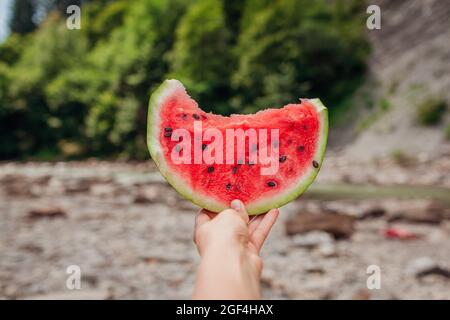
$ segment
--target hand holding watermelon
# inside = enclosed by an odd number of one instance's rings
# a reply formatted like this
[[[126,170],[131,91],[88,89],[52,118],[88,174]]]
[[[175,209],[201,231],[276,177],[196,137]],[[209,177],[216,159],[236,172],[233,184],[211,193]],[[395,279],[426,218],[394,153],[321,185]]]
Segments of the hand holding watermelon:
[[[293,200],[303,193],[314,180],[322,164],[328,135],[328,123],[327,110],[319,99],[301,99],[298,103],[289,104],[281,109],[267,109],[252,115],[232,115],[228,117],[204,112],[187,93],[183,85],[178,80],[166,80],[152,95],[149,102],[147,142],[151,156],[164,177],[181,195],[203,208],[197,216],[194,239],[201,257],[193,298],[206,299],[255,299],[260,297],[259,281],[262,269],[262,263],[259,252],[279,213],[277,208]],[[249,221],[249,215],[257,215],[267,213]]]
[[[218,214],[212,213],[203,208],[197,216],[194,239],[201,257],[201,261],[198,271],[193,297],[197,299],[258,299],[260,295],[260,279],[262,268],[262,261],[259,253],[262,246],[277,218],[279,213],[278,209],[272,209],[266,214],[250,220],[242,202],[234,199],[231,204],[231,209],[226,209]]]

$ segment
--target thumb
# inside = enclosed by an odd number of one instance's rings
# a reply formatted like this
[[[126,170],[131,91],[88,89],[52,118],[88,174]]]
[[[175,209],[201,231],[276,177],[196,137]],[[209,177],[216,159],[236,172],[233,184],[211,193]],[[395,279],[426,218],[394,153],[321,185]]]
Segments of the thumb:
[[[242,219],[243,218],[246,223],[248,223],[249,218],[246,210],[244,205],[241,200],[236,199],[232,201],[231,201],[230,205],[231,209],[235,210],[239,215]]]

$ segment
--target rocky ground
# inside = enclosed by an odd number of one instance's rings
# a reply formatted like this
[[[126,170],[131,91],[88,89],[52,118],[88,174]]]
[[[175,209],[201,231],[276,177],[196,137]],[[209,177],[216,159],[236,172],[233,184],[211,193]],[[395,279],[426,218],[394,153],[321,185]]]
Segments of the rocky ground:
[[[161,178],[151,163],[109,163],[94,161],[59,163],[0,163],[0,298],[13,299],[33,298],[154,299],[190,298],[196,267],[199,259],[192,241],[193,222],[197,208],[179,197]],[[418,299],[450,299],[450,215],[448,203],[427,199],[398,199],[391,197],[364,199],[331,199],[307,196],[284,207],[280,218],[264,248],[263,294],[265,298],[312,299]],[[440,186],[450,196],[450,157],[444,155],[437,160],[423,159],[408,163],[398,163],[388,159],[367,163],[349,161],[330,154],[315,186],[333,183],[384,185],[415,184],[433,187]],[[81,270],[81,290],[68,290],[66,268],[77,264]],[[377,265],[381,272],[381,289],[367,290],[367,267]]]

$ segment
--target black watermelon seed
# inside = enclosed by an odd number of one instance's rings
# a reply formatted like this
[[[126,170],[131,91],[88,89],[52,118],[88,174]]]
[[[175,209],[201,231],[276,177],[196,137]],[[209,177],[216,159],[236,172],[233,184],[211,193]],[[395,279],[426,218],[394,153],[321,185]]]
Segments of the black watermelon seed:
[[[284,155],[283,155],[279,157],[279,162],[281,163],[286,161],[287,159],[288,158]]]
[[[173,132],[165,132],[164,135],[166,137],[171,137],[172,133]]]
[[[204,150],[209,146],[207,144],[202,144],[202,150]]]
[[[197,114],[194,114],[192,115],[195,120],[199,120],[200,118],[201,117]]]
[[[234,175],[237,171],[238,167],[237,166],[233,166],[232,168],[232,172]]]
[[[313,160],[312,163],[314,168],[318,168],[319,167],[319,163],[317,161]]]
[[[268,181],[267,183],[268,187],[275,187],[276,186],[276,182],[272,181]]]
[[[172,128],[168,127],[167,126],[164,130],[166,131],[164,132],[172,132]]]
[[[185,120],[187,119],[187,113],[186,115],[185,113],[181,115],[182,119]]]
[[[297,150],[302,152],[303,150],[304,152],[305,148],[303,145],[299,145],[297,148]]]
[[[208,173],[212,173],[214,171],[214,167],[211,166],[207,168]]]
[[[226,189],[229,190],[231,189],[231,185],[229,182],[226,186]]]

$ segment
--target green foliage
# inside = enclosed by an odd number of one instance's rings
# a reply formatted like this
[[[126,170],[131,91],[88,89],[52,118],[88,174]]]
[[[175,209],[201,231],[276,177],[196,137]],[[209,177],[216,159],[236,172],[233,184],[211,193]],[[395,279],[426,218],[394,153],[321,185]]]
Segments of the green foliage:
[[[449,140],[450,142],[450,124],[447,124],[446,128],[445,129],[445,134],[444,132],[446,140]]]
[[[383,97],[380,102],[380,109],[383,113],[384,112],[390,109],[391,105],[391,104],[386,97]]]
[[[402,150],[398,149],[394,149],[396,150],[392,150],[391,154],[391,158],[399,165],[403,166],[407,166],[413,164],[414,162],[414,158],[407,154]]]
[[[146,111],[150,90],[158,85],[169,70],[168,63],[163,56],[173,45],[174,37],[173,32],[185,7],[184,1],[177,0],[159,1],[134,1],[133,5],[117,2],[111,4],[99,14],[103,17],[120,16],[123,21],[122,25],[105,34],[97,24],[92,24],[93,32],[86,30],[86,36],[95,43],[93,48],[75,68],[70,69],[52,82],[47,91],[51,103],[55,105],[79,104],[89,106],[84,117],[84,131],[82,135],[86,137],[86,149],[88,153],[98,155],[122,152],[132,157],[143,158],[147,156],[145,141]],[[95,41],[96,37],[100,34],[107,37],[107,41]],[[87,15],[92,15],[92,11],[87,11]]]
[[[75,110],[52,108],[46,98],[46,89],[51,80],[75,64],[79,56],[83,56],[85,52],[85,46],[78,33],[70,33],[58,15],[53,13],[32,37],[27,36],[27,42],[20,54],[13,53],[18,59],[7,72],[9,81],[4,90],[6,91],[0,98],[0,107],[7,113],[0,118],[2,129],[7,132],[5,139],[9,141],[7,151],[1,150],[0,157],[8,157],[21,155],[28,156],[42,149],[53,147],[58,139],[68,136],[76,136],[78,132],[79,122],[83,120],[76,105]],[[24,42],[16,39],[18,43]]]
[[[166,78],[179,78],[205,109],[224,114],[254,111],[262,107],[277,106],[294,101],[301,96],[320,97],[330,104],[345,109],[345,101],[359,83],[363,75],[367,46],[363,34],[365,10],[358,1],[254,0],[112,0],[82,1],[82,30],[67,30],[65,23],[66,0],[36,0],[40,10],[49,13],[37,29],[25,35],[14,33],[0,47],[0,158],[30,158],[49,159],[57,157],[112,156],[141,159],[149,157],[145,143],[148,98],[151,92]]]
[[[10,132],[10,127],[6,124],[17,124],[16,115],[10,103],[8,91],[8,85],[10,82],[10,68],[4,63],[0,61],[0,158],[5,157],[12,157],[16,155],[16,145],[15,141],[17,141],[14,136],[17,132]]]
[[[242,30],[238,47],[239,67],[233,78],[235,87],[238,92],[234,107],[250,111],[269,106],[280,106],[301,96],[308,97],[321,97],[329,106],[343,98],[355,88],[355,82],[364,71],[364,63],[368,50],[362,35],[364,31],[361,16],[352,14],[356,1],[337,1],[330,4],[324,1],[314,1],[281,0],[266,8],[258,11],[251,18],[247,17],[246,28]]]
[[[228,88],[232,61],[230,43],[230,33],[226,26],[224,11],[221,0],[202,0],[192,5],[181,20],[176,30],[176,41],[173,49],[170,54],[172,71],[170,76],[181,80],[198,100],[201,105],[210,106],[208,111],[226,112],[224,104],[230,93]]]
[[[94,94],[86,122],[87,135],[94,138],[96,145],[92,148],[98,152],[118,152],[122,150],[134,157],[142,158],[147,156],[145,141],[147,104],[150,91],[157,86],[168,72],[169,68],[165,55],[173,46],[174,38],[173,32],[185,8],[185,1],[174,0],[144,1],[135,1],[124,18],[124,25],[112,32],[108,41],[97,45],[89,57],[94,69],[102,74],[104,83]]]
[[[243,8],[242,15],[240,23],[240,30],[246,30],[253,22],[253,20],[256,14],[269,7],[270,7],[272,0],[246,0],[248,1],[243,1]]]
[[[82,0],[44,0],[44,1],[47,5],[47,10],[52,10],[56,9],[57,10],[63,15],[65,14],[67,9],[70,5],[74,5],[81,6]],[[99,1],[102,2],[106,2],[104,1]]]
[[[11,65],[18,61],[28,38],[14,33],[9,36],[4,43],[0,44],[0,61],[6,64]]]
[[[431,97],[422,101],[417,107],[416,120],[417,118],[418,123],[422,125],[429,126],[435,125],[439,123],[447,107],[447,102],[442,98]]]
[[[36,11],[35,0],[15,0],[12,10],[12,17],[10,21],[10,28],[11,32],[21,34],[25,34],[31,32],[35,30],[36,26],[33,20],[33,16],[35,15]]]
[[[122,25],[128,8],[129,7],[128,0],[117,0],[108,5],[106,0],[96,1],[89,5],[90,6],[83,7],[83,17],[82,21],[87,28],[82,28],[82,32],[83,30],[92,44],[99,40],[107,38],[113,30]]]
[[[230,42],[234,45],[236,42],[241,29],[241,20],[245,5],[246,5],[246,1],[238,0],[228,0],[223,2],[222,0],[225,19],[225,26],[229,29],[230,33]]]
[[[360,120],[357,125],[355,129],[356,133],[360,133],[368,128],[374,123],[386,112],[391,108],[391,104],[389,100],[385,97],[381,97],[378,107],[375,110],[371,110],[368,115]],[[364,99],[370,99],[367,95]],[[370,100],[367,100],[371,103],[374,103]],[[370,104],[368,104],[368,105],[370,109]]]

